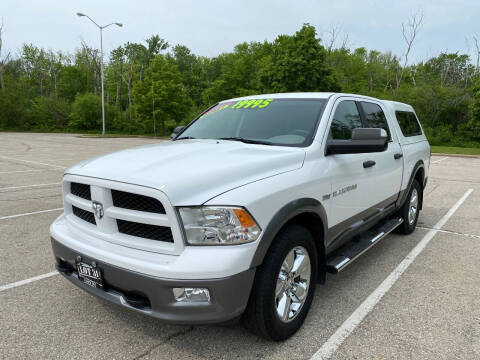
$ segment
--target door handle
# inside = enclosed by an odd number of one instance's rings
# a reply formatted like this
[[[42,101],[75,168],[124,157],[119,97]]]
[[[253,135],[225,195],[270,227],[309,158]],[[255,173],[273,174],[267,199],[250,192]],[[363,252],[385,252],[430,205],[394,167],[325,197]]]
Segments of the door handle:
[[[368,160],[368,161],[363,162],[363,166],[364,168],[368,168],[373,166],[377,163],[376,162],[372,160]]]
[[[397,153],[395,154],[394,155],[394,159],[397,160],[403,157],[403,154],[401,153]]]

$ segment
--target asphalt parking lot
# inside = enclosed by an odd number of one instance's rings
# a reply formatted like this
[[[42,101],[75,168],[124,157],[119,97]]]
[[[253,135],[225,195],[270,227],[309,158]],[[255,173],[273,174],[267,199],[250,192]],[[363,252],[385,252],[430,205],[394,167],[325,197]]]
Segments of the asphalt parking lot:
[[[417,230],[409,236],[390,235],[340,274],[329,276],[325,285],[317,287],[315,300],[303,328],[292,338],[282,343],[268,342],[250,334],[239,326],[173,326],[111,305],[80,290],[55,273],[48,231],[49,226],[60,213],[62,205],[60,183],[64,169],[80,161],[116,150],[160,141],[146,138],[82,138],[72,135],[54,134],[0,133],[0,359],[25,358],[172,359],[319,359],[328,354],[333,359],[479,359],[480,352],[480,158],[433,156],[428,184]]]

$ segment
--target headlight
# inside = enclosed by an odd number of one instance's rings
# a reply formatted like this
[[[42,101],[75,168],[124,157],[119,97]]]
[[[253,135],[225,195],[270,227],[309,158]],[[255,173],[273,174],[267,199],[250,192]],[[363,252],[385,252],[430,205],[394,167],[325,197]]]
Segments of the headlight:
[[[187,242],[193,245],[220,245],[239,244],[251,242],[256,240],[260,234],[261,229],[245,209],[237,207],[206,207],[178,208],[182,220],[186,236]]]

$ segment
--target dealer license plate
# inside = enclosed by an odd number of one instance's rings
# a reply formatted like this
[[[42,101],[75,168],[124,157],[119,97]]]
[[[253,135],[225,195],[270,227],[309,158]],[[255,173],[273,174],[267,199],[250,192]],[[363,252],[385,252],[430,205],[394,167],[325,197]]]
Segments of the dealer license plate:
[[[88,285],[97,288],[103,289],[103,282],[101,270],[97,267],[87,263],[81,261],[76,263],[77,271],[79,280]]]

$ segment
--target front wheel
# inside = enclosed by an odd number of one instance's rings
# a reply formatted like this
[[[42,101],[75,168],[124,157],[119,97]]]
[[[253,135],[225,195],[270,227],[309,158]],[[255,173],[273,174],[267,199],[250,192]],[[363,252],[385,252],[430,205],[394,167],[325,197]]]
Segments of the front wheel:
[[[264,263],[258,268],[251,296],[243,320],[244,324],[248,329],[265,338],[277,341],[283,340],[291,336],[301,327],[308,313],[313,297],[315,287],[317,271],[317,253],[313,237],[309,231],[302,226],[290,225],[282,230],[277,236],[265,257]]]

